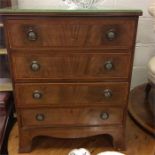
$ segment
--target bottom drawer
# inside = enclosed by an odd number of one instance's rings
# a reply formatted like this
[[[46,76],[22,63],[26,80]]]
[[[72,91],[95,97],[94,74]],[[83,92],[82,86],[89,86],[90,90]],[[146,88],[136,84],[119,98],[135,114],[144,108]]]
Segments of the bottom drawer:
[[[95,126],[106,125],[117,124],[121,124],[123,119],[123,109],[118,107],[111,108],[107,107],[86,108],[85,108],[84,107],[82,108],[58,108],[46,109],[48,108],[40,109],[42,108],[34,109],[30,109],[20,110],[21,117],[22,121],[22,125],[25,126],[29,127],[32,126],[44,126],[42,127],[51,126]]]

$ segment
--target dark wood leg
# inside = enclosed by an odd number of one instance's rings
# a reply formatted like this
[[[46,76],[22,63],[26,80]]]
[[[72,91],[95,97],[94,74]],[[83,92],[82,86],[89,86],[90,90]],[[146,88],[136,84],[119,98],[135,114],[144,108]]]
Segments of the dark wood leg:
[[[20,132],[19,143],[19,153],[27,153],[31,152],[32,148],[32,139],[34,139],[30,136],[29,132],[21,130]]]
[[[113,138],[113,145],[115,149],[123,151],[126,150],[125,137],[125,136],[124,132],[116,132],[112,134]]]

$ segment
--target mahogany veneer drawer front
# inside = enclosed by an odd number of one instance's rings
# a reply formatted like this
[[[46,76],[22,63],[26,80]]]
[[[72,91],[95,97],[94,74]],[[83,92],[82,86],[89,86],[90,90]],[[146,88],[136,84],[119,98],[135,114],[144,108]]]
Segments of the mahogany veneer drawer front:
[[[125,105],[126,101],[127,101],[128,91],[128,83],[122,82],[118,83],[54,83],[26,84],[17,84],[15,85],[15,89],[17,101],[17,106],[20,107],[26,107],[31,106],[33,107],[53,105],[54,106],[72,106],[95,105],[93,106],[100,105]]]
[[[32,54],[30,53],[34,51],[29,52],[28,50],[27,53],[17,52],[12,55],[14,74],[15,79],[52,79],[61,80],[70,79],[91,80],[95,81],[100,79],[101,80],[113,78],[128,78],[130,74],[131,62],[130,64],[131,58],[131,54],[125,53],[73,53],[59,53],[61,52],[53,53],[48,53],[50,54],[44,52],[41,54]]]
[[[121,108],[115,108],[101,107],[97,108],[95,107],[93,108],[75,108],[73,109],[69,108],[49,109],[29,109],[21,110],[21,112],[22,126],[27,127],[38,126],[42,127],[59,126],[95,126],[121,124],[123,120],[123,109]]]
[[[79,11],[59,12],[39,12],[31,13],[27,12],[15,13],[4,13],[4,24],[7,42],[8,51],[14,87],[14,94],[19,125],[19,152],[31,152],[31,147],[32,139],[37,136],[50,136],[62,138],[75,138],[92,136],[102,134],[110,134],[113,138],[113,143],[116,148],[125,149],[125,132],[127,108],[130,86],[137,26],[138,20],[138,16],[141,15],[141,11],[117,11],[107,12],[102,10],[90,12],[88,9],[83,12]]]
[[[6,21],[8,31],[9,39],[9,43],[11,48],[28,48],[33,47],[37,48],[52,47],[57,47],[61,48],[66,47],[89,48],[131,48],[134,40],[136,29],[136,25],[135,18],[125,17],[81,17],[75,18],[77,17],[72,17],[68,18],[64,17],[43,18],[23,17],[24,18],[10,19]]]

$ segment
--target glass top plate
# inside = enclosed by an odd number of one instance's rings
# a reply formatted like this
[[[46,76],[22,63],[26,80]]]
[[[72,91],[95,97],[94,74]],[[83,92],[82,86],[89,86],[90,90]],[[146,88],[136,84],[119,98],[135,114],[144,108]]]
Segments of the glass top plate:
[[[119,11],[128,12],[137,12],[141,11],[137,9],[132,9],[128,8],[122,9],[120,8],[115,10],[115,9],[105,4],[106,0],[12,0],[12,6],[13,7],[0,9],[0,12],[40,12],[38,11],[45,12],[111,12],[109,11],[116,12],[121,12]]]

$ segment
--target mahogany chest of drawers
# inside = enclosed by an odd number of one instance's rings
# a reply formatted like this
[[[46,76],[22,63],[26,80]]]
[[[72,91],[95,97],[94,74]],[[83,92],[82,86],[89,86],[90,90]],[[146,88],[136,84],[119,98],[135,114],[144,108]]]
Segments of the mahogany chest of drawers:
[[[125,126],[127,110],[128,97],[129,93],[132,67],[138,18],[141,13],[140,11],[132,11],[88,12],[90,11],[78,12],[60,12],[24,13],[20,12],[12,13],[4,12],[3,17],[11,70],[14,87],[14,95],[16,104],[16,108],[18,116],[19,132],[19,152],[27,152],[31,151],[31,144],[33,138],[40,135],[65,138],[75,138],[92,136],[100,134],[110,134],[113,138],[113,143],[116,148],[125,149]]]

